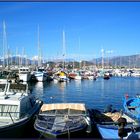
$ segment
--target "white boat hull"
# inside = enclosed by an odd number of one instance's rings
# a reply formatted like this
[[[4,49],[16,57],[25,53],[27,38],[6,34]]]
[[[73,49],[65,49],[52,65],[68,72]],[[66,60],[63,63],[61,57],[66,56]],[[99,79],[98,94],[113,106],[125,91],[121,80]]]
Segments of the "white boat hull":
[[[81,80],[82,79],[81,76],[75,76],[75,80]]]
[[[37,72],[33,75],[35,75],[37,81],[42,82],[47,80],[47,74],[42,72]]]
[[[31,77],[31,74],[27,73],[28,74],[24,74],[20,73],[19,76],[19,80],[21,80],[25,82],[30,81]]]

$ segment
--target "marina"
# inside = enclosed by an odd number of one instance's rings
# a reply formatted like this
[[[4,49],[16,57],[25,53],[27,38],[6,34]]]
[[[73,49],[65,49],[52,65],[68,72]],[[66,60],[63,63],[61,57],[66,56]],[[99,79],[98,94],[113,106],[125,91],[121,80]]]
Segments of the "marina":
[[[140,139],[140,46],[139,35],[140,11],[140,3],[110,2],[84,2],[69,2],[65,3],[51,2],[36,2],[19,2],[21,3],[0,2],[0,44],[1,48],[0,55],[0,138],[19,138],[42,139],[59,138],[70,139],[77,138],[110,140],[128,140],[132,139],[136,140]]]
[[[96,74],[101,76],[96,76],[96,79],[91,79],[83,78],[79,80],[68,77],[66,77],[70,79],[67,81],[65,80],[57,81],[57,83],[55,77],[53,80],[53,75],[51,80],[41,81],[41,82],[36,80],[25,82],[21,80],[17,80],[18,71],[15,75],[16,80],[8,81],[10,80],[10,76],[11,75],[7,76],[7,81],[3,82],[3,81],[0,82],[1,88],[1,97],[5,95],[10,97],[9,98],[9,99],[16,95],[17,93],[19,97],[20,91],[22,95],[24,90],[27,92],[31,92],[30,94],[41,101],[45,104],[52,105],[51,109],[54,105],[52,104],[85,104],[90,113],[91,111],[92,113],[88,116],[91,116],[91,125],[92,131],[88,134],[81,135],[79,136],[75,133],[66,134],[67,130],[64,131],[65,135],[64,134],[64,138],[78,138],[82,137],[89,138],[97,138],[101,139],[102,138],[99,133],[100,131],[98,127],[97,127],[95,131],[94,125],[96,124],[94,119],[95,115],[91,110],[97,110],[100,112],[104,112],[106,107],[106,106],[111,105],[113,109],[120,112],[124,112],[123,101],[127,94],[127,98],[134,97],[139,94],[140,77],[130,76],[116,76],[110,73],[109,75],[111,75],[109,78],[105,79],[103,75],[102,77],[98,71]],[[40,138],[38,137],[43,138],[44,137],[43,132],[39,132],[34,128],[35,118],[39,115],[35,116],[34,120],[32,123],[32,127],[26,126],[26,128],[30,127],[30,132],[32,128],[33,134],[34,135],[30,135],[26,136],[24,133],[23,137]],[[57,124],[54,128],[61,129],[61,124],[58,128]],[[56,132],[56,134],[52,132],[52,135],[58,135]],[[64,124],[61,119],[57,119],[59,120],[58,122],[61,120],[62,124]],[[7,96],[4,100],[8,100]],[[64,108],[65,105],[60,109]],[[60,108],[60,106],[55,109]],[[67,113],[65,112],[66,114],[63,115],[65,116],[68,112]],[[13,121],[13,116],[11,116]],[[67,106],[65,109],[68,109]],[[48,133],[49,131],[49,127],[48,129]],[[19,136],[19,138],[21,137],[23,136]],[[46,116],[47,118],[47,113]],[[69,131],[70,133],[70,128]]]
[[[9,114],[9,118],[11,121],[10,125],[3,124],[5,120],[2,115],[2,123],[6,129],[4,133],[2,127],[0,136],[6,138],[10,137],[25,138],[81,138],[106,139],[117,139],[122,138],[126,139],[133,138],[139,139],[140,133],[140,125],[136,118],[139,117],[139,93],[140,77],[136,74],[140,73],[139,69],[131,69],[125,68],[117,69],[95,68],[89,66],[75,69],[62,68],[59,66],[53,68],[42,66],[43,67],[23,66],[17,67],[13,70],[11,67],[1,69],[1,79],[0,84],[1,90],[0,94],[1,104],[5,103],[1,108],[1,114]],[[15,135],[14,129],[11,127],[21,126],[21,129],[16,129],[22,132],[23,124],[23,119],[26,122],[26,117],[32,122],[30,123],[25,123],[27,131],[31,131],[33,133],[26,135],[25,133],[21,133],[21,135]],[[136,103],[136,110],[129,114],[128,111],[124,105],[124,98],[136,97],[135,103],[128,101],[129,107]],[[18,102],[19,106],[17,111],[15,108],[16,104],[10,107],[9,108],[10,102]],[[19,118],[15,118],[12,114],[23,113],[25,117],[19,114]],[[23,101],[26,101],[23,97],[30,98],[24,105]],[[35,113],[29,115],[28,111]],[[137,113],[136,117],[132,115],[133,113]],[[11,133],[6,132],[9,128]],[[103,114],[106,112],[107,114],[112,113],[109,115]],[[34,106],[38,101],[38,105]],[[14,98],[18,96],[18,99]],[[31,111],[31,109],[36,111]]]
[[[140,92],[139,91],[140,78],[136,77],[112,77],[108,80],[106,80],[102,77],[100,77],[95,80],[86,80],[88,79],[78,81],[76,80],[72,80],[68,82],[61,82],[55,83],[54,81],[48,82],[41,82],[33,83],[30,85],[34,88],[32,92],[38,97],[43,100],[43,102],[48,104],[57,103],[85,103],[88,109],[95,109],[102,112],[104,111],[106,106],[111,104],[112,105],[114,110],[123,111],[124,111],[123,104],[123,99],[127,93],[129,97],[133,97]],[[101,137],[96,135],[98,134],[93,132],[92,138],[101,138]]]

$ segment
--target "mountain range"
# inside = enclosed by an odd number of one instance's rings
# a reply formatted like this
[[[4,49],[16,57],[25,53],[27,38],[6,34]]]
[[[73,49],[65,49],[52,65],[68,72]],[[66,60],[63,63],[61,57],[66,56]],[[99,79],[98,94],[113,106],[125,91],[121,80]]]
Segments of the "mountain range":
[[[90,60],[86,61],[88,60],[83,60],[80,62],[85,62],[87,66],[88,65],[95,64],[97,65],[101,65],[104,64],[104,66],[109,66],[107,65],[113,66],[117,66],[126,67],[126,66],[131,68],[132,67],[140,67],[140,54],[136,54],[138,55],[121,56],[108,57],[102,58],[101,57],[99,58],[94,59]],[[20,63],[24,64],[28,63],[29,64],[36,64],[38,63],[37,60],[33,60],[22,58],[17,57],[13,57],[8,59],[10,61],[7,63],[11,64],[11,61],[13,65],[14,64]],[[67,63],[72,62],[77,62],[77,61],[71,58],[69,58],[65,59],[66,64]],[[54,60],[53,61],[55,63],[63,62],[63,60],[61,59],[56,59]],[[52,62],[52,59],[51,61],[47,60],[48,61],[44,60],[44,63],[47,63]],[[2,59],[0,59],[0,63],[2,66],[3,62]],[[5,64],[7,61],[7,59],[5,59]]]

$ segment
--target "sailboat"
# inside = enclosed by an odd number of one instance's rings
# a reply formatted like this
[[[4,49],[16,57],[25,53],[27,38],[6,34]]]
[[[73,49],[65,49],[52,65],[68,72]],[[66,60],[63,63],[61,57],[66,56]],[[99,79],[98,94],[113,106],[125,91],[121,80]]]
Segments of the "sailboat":
[[[37,70],[33,72],[34,75],[37,81],[41,82],[46,81],[48,76],[47,72],[45,72],[45,68],[41,66],[41,58],[40,45],[40,38],[39,25],[38,26],[38,49],[39,53],[38,58],[38,66]]]
[[[63,30],[63,69],[59,71],[54,74],[54,78],[53,78],[55,82],[68,82],[70,80],[67,75],[67,72],[65,70],[65,59],[66,51],[65,47],[66,49],[65,42],[65,33]]]
[[[75,75],[74,79],[77,80],[81,80],[82,78],[80,71],[81,67],[81,59],[79,62],[79,70],[77,70],[73,73],[75,73]],[[78,44],[79,50],[80,48],[80,40],[79,38]]]

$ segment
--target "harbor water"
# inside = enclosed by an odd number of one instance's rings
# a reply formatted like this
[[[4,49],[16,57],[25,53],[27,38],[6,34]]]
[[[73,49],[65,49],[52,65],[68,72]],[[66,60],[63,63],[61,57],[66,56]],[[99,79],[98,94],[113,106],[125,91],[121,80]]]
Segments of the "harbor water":
[[[48,82],[42,82],[32,83],[31,85],[33,88],[32,92],[37,96],[35,97],[41,98],[44,102],[45,103],[66,103],[70,102],[79,103],[85,103],[88,108],[92,108],[97,109],[101,111],[103,111],[106,106],[110,104],[112,104],[115,109],[119,110],[123,109],[123,99],[125,95],[126,94],[127,94],[131,97],[135,96],[136,94],[140,94],[140,78],[136,77],[112,77],[108,80],[106,80],[100,77],[101,78],[97,78],[97,80],[72,80],[66,83],[64,82],[58,83],[60,82],[56,83],[54,81]]]

